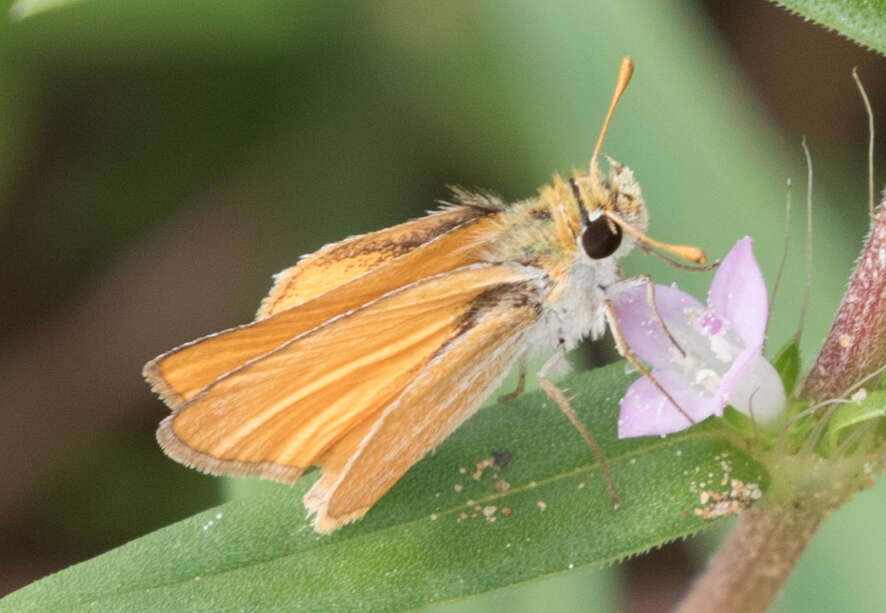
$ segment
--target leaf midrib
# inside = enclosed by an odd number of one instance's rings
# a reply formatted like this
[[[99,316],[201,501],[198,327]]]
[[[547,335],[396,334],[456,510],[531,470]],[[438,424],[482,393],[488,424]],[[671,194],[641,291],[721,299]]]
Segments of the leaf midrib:
[[[359,532],[333,540],[320,539],[314,544],[308,544],[292,552],[254,560],[226,569],[209,572],[199,576],[216,578],[245,570],[290,559],[321,548],[347,544],[351,545],[355,539],[366,537],[375,537],[394,530],[401,530],[429,519],[423,515],[403,522],[391,524],[368,532]],[[503,499],[584,473],[589,473],[599,468],[598,462],[591,462],[565,472],[558,473],[541,480],[534,480],[524,485],[510,488],[507,492],[492,494],[471,500],[471,504],[466,503],[435,512],[439,516],[450,515],[466,508],[471,508],[475,505]],[[716,433],[708,432],[688,432],[681,435],[664,438],[649,445],[635,448],[612,457],[612,464],[618,463],[651,453],[659,449],[680,442],[695,440],[717,441],[732,444],[729,437],[720,432]],[[132,587],[127,589],[104,592],[100,597],[77,600],[76,604],[92,603],[108,600],[114,597],[139,591],[150,592],[187,584],[194,579],[183,577],[179,580],[159,583],[146,587]],[[597,563],[604,564],[609,560],[602,560]],[[612,560],[620,559],[625,556],[620,556]]]

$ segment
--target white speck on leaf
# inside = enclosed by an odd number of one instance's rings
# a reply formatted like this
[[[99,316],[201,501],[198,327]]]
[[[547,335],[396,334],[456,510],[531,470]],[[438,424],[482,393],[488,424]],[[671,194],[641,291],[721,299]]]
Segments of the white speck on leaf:
[[[865,388],[860,388],[851,396],[851,400],[861,404],[861,402],[867,398],[867,392]]]

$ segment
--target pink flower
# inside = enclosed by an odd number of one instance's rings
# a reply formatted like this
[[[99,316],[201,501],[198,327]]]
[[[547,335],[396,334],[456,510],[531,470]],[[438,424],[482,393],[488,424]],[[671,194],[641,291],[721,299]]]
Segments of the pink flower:
[[[759,267],[753,255],[750,236],[737,242],[719,266],[710,286],[706,307],[690,295],[672,287],[655,285],[656,314],[649,301],[647,284],[638,284],[616,294],[613,303],[626,343],[638,357],[652,366],[652,376],[679,405],[682,412],[646,376],[633,383],[622,399],[618,430],[620,438],[650,435],[663,435],[685,429],[697,422],[714,415],[721,416],[727,404],[752,417],[759,424],[771,423],[785,408],[785,392],[778,373],[762,355],[768,311],[767,290]]]

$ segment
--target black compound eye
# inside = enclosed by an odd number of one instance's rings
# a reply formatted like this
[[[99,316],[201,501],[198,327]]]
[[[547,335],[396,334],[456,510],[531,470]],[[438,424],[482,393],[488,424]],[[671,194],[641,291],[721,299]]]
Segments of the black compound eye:
[[[589,257],[593,259],[601,259],[609,256],[617,250],[622,240],[622,229],[605,215],[601,215],[594,220],[588,223],[581,237],[582,246]]]

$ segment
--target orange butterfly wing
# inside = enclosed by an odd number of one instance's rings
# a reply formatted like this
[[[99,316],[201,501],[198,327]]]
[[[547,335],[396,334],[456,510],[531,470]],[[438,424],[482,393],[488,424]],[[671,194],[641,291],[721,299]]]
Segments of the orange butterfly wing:
[[[491,212],[461,207],[429,216],[397,227],[402,239],[413,228],[412,238],[431,236],[425,243],[344,282],[342,278],[354,274],[370,260],[369,244],[379,246],[395,240],[383,231],[365,236],[376,237],[363,242],[361,236],[325,247],[280,277],[260,312],[266,314],[256,322],[198,339],[159,356],[145,366],[143,373],[154,389],[172,409],[181,407],[205,387],[223,375],[275,349],[295,337],[383,295],[420,279],[478,262],[483,246],[483,238],[495,221],[477,216]],[[336,268],[334,263],[326,263],[327,256],[338,247],[348,246],[363,253],[358,263],[345,268],[337,277],[330,270],[329,287],[312,299],[299,303],[310,296],[310,292],[322,290],[323,271]],[[425,225],[427,219],[437,220],[437,224]],[[300,284],[299,279],[303,276],[311,281]],[[432,229],[443,233],[432,237]],[[405,239],[397,249],[405,249]]]
[[[327,533],[360,518],[419,460],[473,414],[500,383],[502,377],[525,349],[525,332],[538,321],[539,293],[529,284],[500,286],[500,291],[490,293],[483,308],[477,310],[470,325],[436,354],[432,365],[422,370],[402,393],[372,419],[365,422],[325,452],[318,461],[324,473],[304,498],[306,506],[315,515],[314,526],[317,531]]]
[[[491,210],[468,206],[455,206],[428,214],[424,217],[385,229],[353,237],[327,245],[312,254],[304,257],[296,265],[274,275],[274,284],[267,297],[263,300],[255,318],[262,319],[307,301],[427,244],[436,238],[469,224],[474,221],[490,214]]]
[[[438,368],[428,369],[430,362],[454,355],[455,346],[470,355],[474,345],[458,340],[467,334],[473,339],[478,323],[493,321],[480,315],[497,305],[508,304],[513,312],[520,312],[519,326],[528,326],[537,316],[533,300],[545,274],[538,269],[518,266],[474,265],[424,280],[391,293],[308,332],[219,378],[162,422],[157,435],[164,450],[175,460],[211,473],[262,476],[292,483],[307,466],[318,463],[332,474],[346,447],[365,435],[401,394],[414,389],[413,382]],[[482,398],[469,394],[471,406],[455,418],[444,415],[440,440],[478,406]],[[477,345],[476,356],[485,359],[482,348],[503,343],[511,325],[488,331],[486,344]],[[459,382],[440,379],[435,397],[451,394],[453,398],[468,398],[468,392],[453,387]],[[400,475],[434,443],[424,434],[416,439],[418,454],[397,466]],[[436,410],[417,399],[406,401],[424,412]],[[459,358],[469,367],[473,358],[462,354]],[[386,479],[379,496],[394,482]],[[408,429],[399,435],[407,439],[413,435]]]

